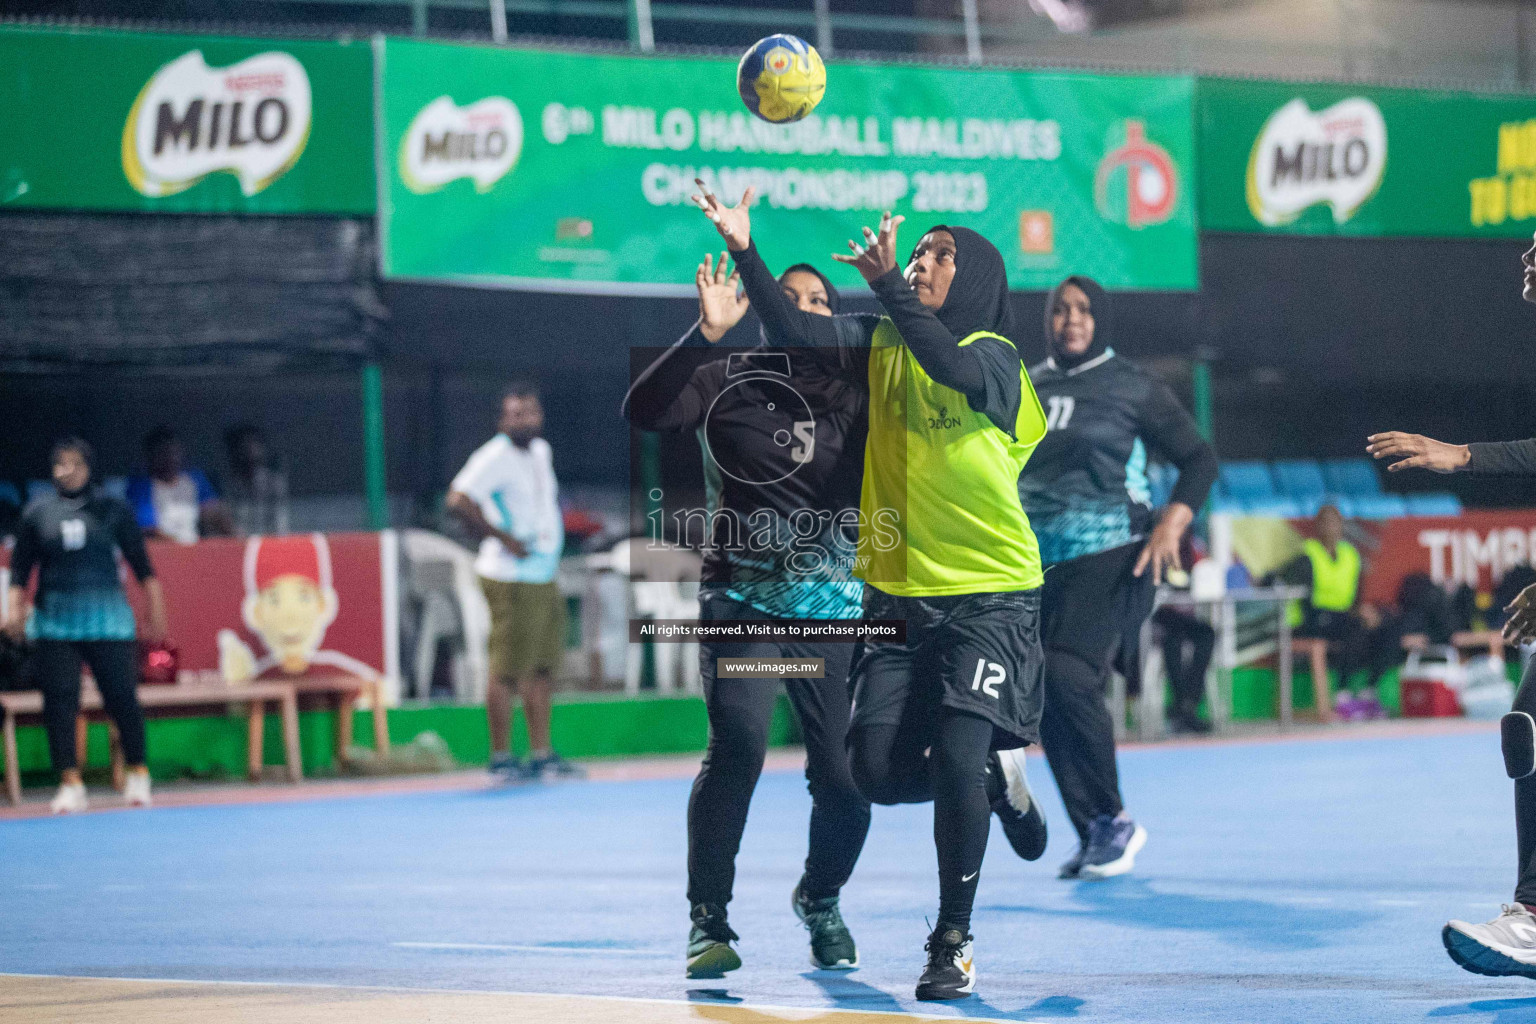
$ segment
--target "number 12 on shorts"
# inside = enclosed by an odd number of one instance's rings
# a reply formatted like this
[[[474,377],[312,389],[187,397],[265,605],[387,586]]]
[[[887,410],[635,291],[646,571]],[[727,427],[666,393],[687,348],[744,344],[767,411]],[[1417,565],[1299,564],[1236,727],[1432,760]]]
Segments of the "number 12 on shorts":
[[[987,661],[983,658],[978,658],[977,664],[971,688],[974,692],[978,690],[995,699],[999,697],[997,685],[1006,679],[1006,670],[1001,664]]]

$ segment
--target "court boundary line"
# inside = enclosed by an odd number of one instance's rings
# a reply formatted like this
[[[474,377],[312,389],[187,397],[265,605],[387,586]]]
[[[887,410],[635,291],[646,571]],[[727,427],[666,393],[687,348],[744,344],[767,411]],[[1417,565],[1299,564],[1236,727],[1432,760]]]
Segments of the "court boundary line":
[[[374,992],[401,995],[494,996],[530,998],[594,1000],[613,1003],[684,1007],[709,1006],[801,1014],[836,1013],[863,1015],[876,1015],[908,1020],[962,1022],[966,1024],[1044,1024],[1025,1020],[1001,1020],[997,1018],[931,1014],[906,1011],[757,1003],[743,998],[737,1001],[676,999],[555,992],[535,992],[508,990],[424,988],[400,986],[359,986],[317,982],[290,982],[213,979],[205,980],[0,972],[0,980],[7,978],[154,984],[185,986],[206,985],[253,988],[301,989],[349,992]]]

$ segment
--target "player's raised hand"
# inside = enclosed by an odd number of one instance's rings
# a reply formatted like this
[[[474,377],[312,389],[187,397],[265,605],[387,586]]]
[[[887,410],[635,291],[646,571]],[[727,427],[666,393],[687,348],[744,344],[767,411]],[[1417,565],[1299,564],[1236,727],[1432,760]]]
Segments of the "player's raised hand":
[[[749,307],[749,302],[740,289],[740,276],[738,272],[727,273],[728,258],[726,252],[721,252],[717,266],[713,265],[712,256],[706,252],[696,271],[696,285],[699,297],[701,332],[708,342],[715,343],[742,319]]]
[[[750,243],[750,223],[749,208],[755,198],[755,187],[747,187],[739,203],[733,207],[726,206],[707,187],[701,179],[696,178],[695,183],[700,191],[691,198],[715,226],[731,251],[736,252],[744,251]]]
[[[1509,644],[1516,645],[1536,638],[1536,583],[1521,591],[1505,610],[1510,614],[1502,630],[1503,640]]]
[[[1419,468],[1446,474],[1465,468],[1471,459],[1468,446],[1448,444],[1421,435],[1393,431],[1369,435],[1367,450],[1377,461],[1386,458],[1395,459],[1387,467],[1390,472]]]
[[[901,215],[894,216],[887,210],[883,215],[877,232],[866,226],[863,230],[863,243],[851,240],[847,243],[853,255],[841,254],[832,254],[834,260],[854,266],[867,282],[872,282],[897,266],[896,246],[897,242],[897,229],[905,218]]]

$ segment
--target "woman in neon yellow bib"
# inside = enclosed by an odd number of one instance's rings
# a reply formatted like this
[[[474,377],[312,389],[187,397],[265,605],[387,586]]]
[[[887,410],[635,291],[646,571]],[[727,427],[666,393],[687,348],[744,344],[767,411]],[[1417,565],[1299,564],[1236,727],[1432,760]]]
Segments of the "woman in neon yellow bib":
[[[736,207],[726,207],[701,184],[698,202],[732,250],[744,287],[772,345],[814,345],[843,375],[869,392],[869,430],[864,459],[856,572],[865,582],[865,618],[906,621],[905,639],[860,645],[851,675],[855,701],[849,743],[854,779],[866,797],[881,804],[933,801],[941,906],[916,994],[919,999],[955,999],[974,991],[975,976],[970,919],[993,810],[1018,855],[1034,860],[1045,851],[1046,825],[1025,784],[1021,747],[1037,740],[1042,703],[1039,627],[1040,553],[1017,493],[1018,474],[1045,431],[1045,418],[1010,335],[1013,325],[1003,258],[987,240],[966,228],[939,226],[924,234],[902,274],[896,263],[896,235],[903,218],[887,214],[839,259],[857,268],[881,303],[886,315],[810,316],[788,304],[751,241],[750,188]]]

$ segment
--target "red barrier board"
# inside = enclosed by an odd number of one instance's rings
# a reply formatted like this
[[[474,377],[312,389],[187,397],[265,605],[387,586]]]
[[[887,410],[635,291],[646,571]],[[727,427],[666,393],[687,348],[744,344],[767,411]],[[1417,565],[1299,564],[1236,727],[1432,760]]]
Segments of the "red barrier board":
[[[1480,591],[1492,591],[1509,567],[1530,564],[1536,552],[1536,509],[1468,511],[1457,517],[1412,517],[1357,524],[1375,548],[1363,551],[1367,563],[1362,592],[1364,600],[1382,604],[1393,603],[1402,580],[1410,574],[1423,573],[1436,582],[1452,588],[1464,582]]]
[[[392,592],[384,567],[387,534],[345,533],[205,540],[192,546],[157,540],[148,543],[149,555],[165,591],[171,641],[179,650],[181,671],[217,674],[231,681],[303,675],[351,674],[378,678],[388,670],[387,593]],[[142,622],[144,600],[143,590],[130,583],[125,589]],[[9,551],[0,547],[0,568],[9,564]]]

